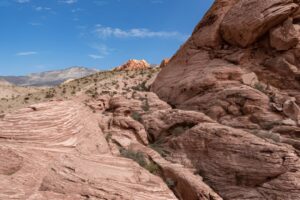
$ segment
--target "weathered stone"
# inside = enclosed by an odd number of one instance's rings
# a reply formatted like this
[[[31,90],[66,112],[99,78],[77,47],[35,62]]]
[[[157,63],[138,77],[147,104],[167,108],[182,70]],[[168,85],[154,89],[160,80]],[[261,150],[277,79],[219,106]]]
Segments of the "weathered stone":
[[[253,87],[254,86],[259,82],[258,78],[254,72],[246,74],[245,73],[242,77],[243,84],[248,85]]]
[[[221,30],[223,38],[229,43],[233,45],[238,45],[242,47],[246,47],[256,42],[259,37],[266,33],[271,28],[279,24],[288,18],[299,6],[291,0],[266,0],[262,1],[254,0],[240,0],[228,11],[223,20],[221,24]]]
[[[270,30],[270,43],[272,47],[279,51],[285,51],[297,46],[298,42],[299,42],[299,38],[298,38],[300,35],[296,30],[293,24],[293,20],[294,19],[290,18],[287,20],[281,25]]]
[[[292,119],[298,123],[300,123],[300,107],[294,102],[296,101],[291,100],[287,100],[283,105],[283,110],[284,114]]]

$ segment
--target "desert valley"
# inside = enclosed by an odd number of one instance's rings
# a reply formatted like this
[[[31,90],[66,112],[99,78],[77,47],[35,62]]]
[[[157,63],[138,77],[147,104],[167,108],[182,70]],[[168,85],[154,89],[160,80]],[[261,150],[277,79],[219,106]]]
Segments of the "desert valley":
[[[131,60],[111,70],[100,70],[78,67],[14,77],[0,76],[0,200],[186,200],[300,200],[300,2],[295,0],[215,0],[212,6],[195,28],[190,37],[170,59],[164,59],[160,65],[152,65],[144,60]]]

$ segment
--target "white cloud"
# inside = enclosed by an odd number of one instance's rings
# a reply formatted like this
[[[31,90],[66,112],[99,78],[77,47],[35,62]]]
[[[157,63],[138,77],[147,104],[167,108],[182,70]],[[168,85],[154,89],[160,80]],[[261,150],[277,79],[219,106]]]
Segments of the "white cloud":
[[[20,56],[27,56],[39,54],[37,52],[33,51],[28,51],[26,52],[20,52],[15,55]]]
[[[135,28],[127,30],[125,30],[118,28],[107,27],[100,25],[96,25],[95,28],[94,32],[95,32],[97,36],[103,39],[110,37],[123,38],[170,38],[174,38],[183,39],[188,37],[176,31],[171,32],[163,31],[152,31],[148,29],[142,28]]]
[[[92,54],[88,55],[90,57],[93,59],[103,59],[104,57],[104,56]]]
[[[40,6],[33,8],[37,11],[45,11],[43,10],[48,11],[52,9],[48,7],[43,7]]]
[[[16,0],[17,3],[29,3],[31,1],[29,0]]]
[[[90,57],[94,59],[102,59],[106,56],[109,55],[112,50],[113,52],[113,50],[109,48],[105,45],[102,44],[98,45],[100,44],[95,44],[90,46],[98,52],[96,54],[92,54],[88,55]]]
[[[78,0],[61,0],[60,2],[62,3],[71,4],[77,3]]]
[[[91,45],[91,47],[97,50],[100,54],[105,55],[109,55],[112,50],[113,49],[108,48],[106,45],[102,44],[98,45],[100,44],[93,44],[95,45]]]

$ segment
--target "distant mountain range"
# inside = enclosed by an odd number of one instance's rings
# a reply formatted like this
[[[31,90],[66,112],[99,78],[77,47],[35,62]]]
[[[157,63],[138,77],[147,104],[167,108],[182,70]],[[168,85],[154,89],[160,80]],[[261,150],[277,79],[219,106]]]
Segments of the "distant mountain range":
[[[74,79],[79,78],[90,75],[94,73],[99,72],[100,71],[96,69],[92,69],[84,67],[71,67],[66,69],[60,70],[50,71],[38,73],[33,73],[26,76],[0,76],[0,79],[2,79],[6,81],[15,85],[22,86],[53,86],[58,85],[69,79]]]

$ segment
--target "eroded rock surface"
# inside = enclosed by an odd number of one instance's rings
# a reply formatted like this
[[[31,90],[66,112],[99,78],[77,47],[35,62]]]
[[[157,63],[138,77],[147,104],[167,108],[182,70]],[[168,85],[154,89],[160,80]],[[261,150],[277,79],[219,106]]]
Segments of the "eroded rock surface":
[[[0,142],[0,174],[1,178],[0,183],[0,199],[34,199],[38,200],[43,199],[122,199],[126,199],[130,200],[135,199],[159,199],[163,200],[172,199],[176,199],[174,195],[160,178],[151,174],[133,161],[127,159],[112,155],[108,145],[102,132],[98,125],[98,120],[89,109],[79,102],[73,101],[67,101],[61,102],[55,101],[53,102],[34,105],[35,109],[29,108],[23,109],[11,114],[6,115],[0,122],[1,129],[0,132],[1,137]]]
[[[298,12],[299,2],[290,0],[262,1],[231,0],[227,1],[220,0],[215,3],[195,29],[191,37],[179,50],[161,71],[150,89],[174,108],[194,112],[199,112],[211,118],[212,121],[200,121],[192,126],[186,126],[197,114],[184,120],[186,124],[180,122],[175,130],[169,126],[170,121],[176,122],[177,118],[168,119],[168,111],[161,115],[165,118],[154,113],[145,117],[145,126],[156,141],[162,141],[162,146],[172,153],[167,156],[168,159],[196,169],[206,183],[224,199],[299,199],[299,127],[299,85],[299,45]]]
[[[191,37],[170,61],[166,62],[157,76],[158,68],[148,69],[147,64],[132,62],[119,70],[110,72],[103,72],[81,79],[71,81],[57,88],[51,88],[46,94],[48,102],[37,104],[24,104],[26,108],[0,114],[0,199],[41,200],[47,199],[68,200],[104,199],[137,200],[167,200],[171,199],[190,200],[269,200],[273,199],[296,200],[300,199],[300,111],[299,74],[300,58],[298,1],[286,0],[263,1],[253,0],[217,0],[195,29]],[[59,94],[64,94],[60,101]]]

